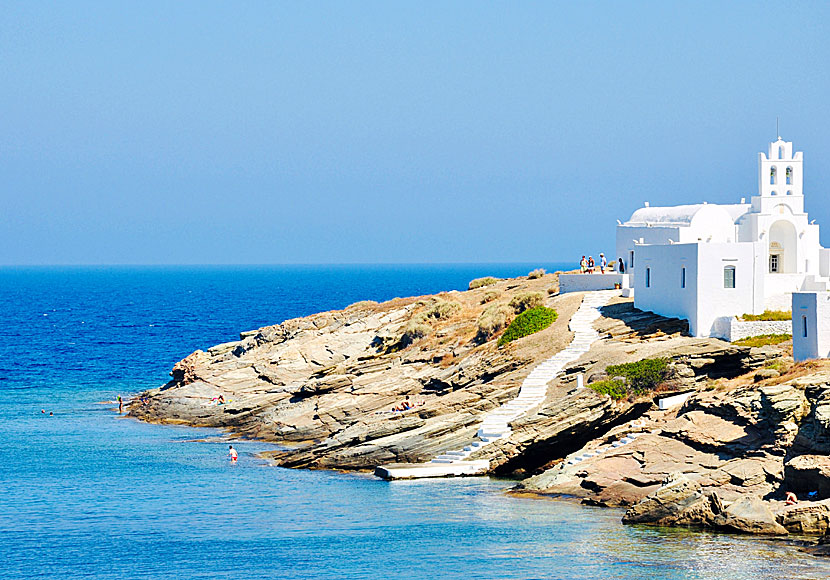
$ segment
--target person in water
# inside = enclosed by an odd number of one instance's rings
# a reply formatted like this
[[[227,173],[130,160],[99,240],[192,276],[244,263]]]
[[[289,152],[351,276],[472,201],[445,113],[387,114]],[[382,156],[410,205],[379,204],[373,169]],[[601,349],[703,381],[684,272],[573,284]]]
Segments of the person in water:
[[[233,447],[232,445],[229,445],[229,450],[228,454],[230,458],[232,463],[238,462],[237,461],[238,457],[238,453],[237,452]]]
[[[119,409],[119,414],[123,413],[123,401],[121,395],[118,395],[117,398]]]

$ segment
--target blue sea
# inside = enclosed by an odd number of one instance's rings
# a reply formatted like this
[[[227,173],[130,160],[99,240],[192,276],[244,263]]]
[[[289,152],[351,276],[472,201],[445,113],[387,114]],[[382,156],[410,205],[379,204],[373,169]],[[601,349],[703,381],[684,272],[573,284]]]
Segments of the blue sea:
[[[796,543],[776,543],[725,535],[621,526],[621,511],[585,507],[571,501],[517,498],[504,494],[513,482],[486,478],[385,482],[364,474],[291,470],[266,465],[256,454],[270,446],[261,442],[241,442],[239,464],[229,464],[225,434],[212,430],[142,424],[117,414],[111,401],[166,382],[171,365],[194,350],[238,338],[239,332],[365,299],[377,300],[465,288],[470,279],[484,275],[516,276],[542,265],[550,271],[567,264],[526,264],[367,266],[0,268],[0,432],[5,455],[0,472],[0,578],[249,579],[438,578],[503,579],[737,579],[830,578],[830,563],[798,552]]]

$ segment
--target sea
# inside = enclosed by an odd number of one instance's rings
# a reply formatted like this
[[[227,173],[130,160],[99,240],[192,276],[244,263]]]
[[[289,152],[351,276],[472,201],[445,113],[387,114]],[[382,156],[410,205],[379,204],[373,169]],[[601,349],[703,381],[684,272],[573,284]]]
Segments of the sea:
[[[499,264],[193,267],[0,267],[0,443],[5,452],[0,467],[0,578],[191,579],[423,579],[427,578],[514,579],[830,579],[830,562],[798,552],[799,540],[773,541],[721,534],[620,525],[621,511],[583,506],[573,500],[519,498],[505,493],[516,482],[487,477],[387,482],[364,473],[292,470],[267,465],[257,454],[273,446],[255,441],[234,443],[241,453],[237,464],[229,463],[227,434],[217,430],[144,424],[119,414],[113,401],[165,383],[173,364],[194,350],[239,338],[237,333],[366,299],[378,300],[466,288],[470,279],[482,276],[518,276],[540,266],[553,271],[573,264]]]

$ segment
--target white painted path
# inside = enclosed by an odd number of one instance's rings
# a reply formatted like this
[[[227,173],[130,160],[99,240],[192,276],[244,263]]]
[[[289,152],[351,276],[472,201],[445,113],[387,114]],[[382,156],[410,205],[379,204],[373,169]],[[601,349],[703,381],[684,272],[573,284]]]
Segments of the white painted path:
[[[485,460],[470,461],[466,458],[491,443],[511,434],[509,423],[529,412],[543,402],[547,394],[547,384],[563,371],[565,366],[581,357],[600,336],[593,327],[594,321],[601,317],[599,310],[613,297],[620,295],[620,290],[587,292],[580,306],[569,322],[569,327],[575,336],[568,347],[536,366],[522,383],[517,397],[486,414],[474,440],[468,445],[460,449],[446,452],[423,466],[424,475],[418,475],[412,465],[398,475],[394,466],[378,468],[382,475],[388,479],[456,475],[472,475],[485,472],[489,467],[489,462]]]

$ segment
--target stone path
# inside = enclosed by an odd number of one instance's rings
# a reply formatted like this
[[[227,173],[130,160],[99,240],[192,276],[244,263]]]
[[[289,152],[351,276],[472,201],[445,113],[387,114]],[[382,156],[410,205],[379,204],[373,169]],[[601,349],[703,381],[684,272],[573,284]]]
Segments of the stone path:
[[[489,460],[472,461],[466,458],[491,443],[511,434],[509,423],[525,414],[543,402],[547,393],[547,384],[559,374],[567,364],[576,360],[589,350],[591,344],[600,337],[592,323],[601,316],[599,309],[613,297],[621,295],[619,290],[587,292],[582,303],[569,322],[569,327],[574,334],[574,338],[568,347],[535,367],[523,382],[517,397],[486,414],[473,442],[461,449],[446,452],[424,465],[423,475],[417,475],[417,469],[413,466],[402,467],[384,466],[376,469],[375,474],[388,479],[422,477],[433,477],[443,475],[472,475],[485,472],[489,467]]]

